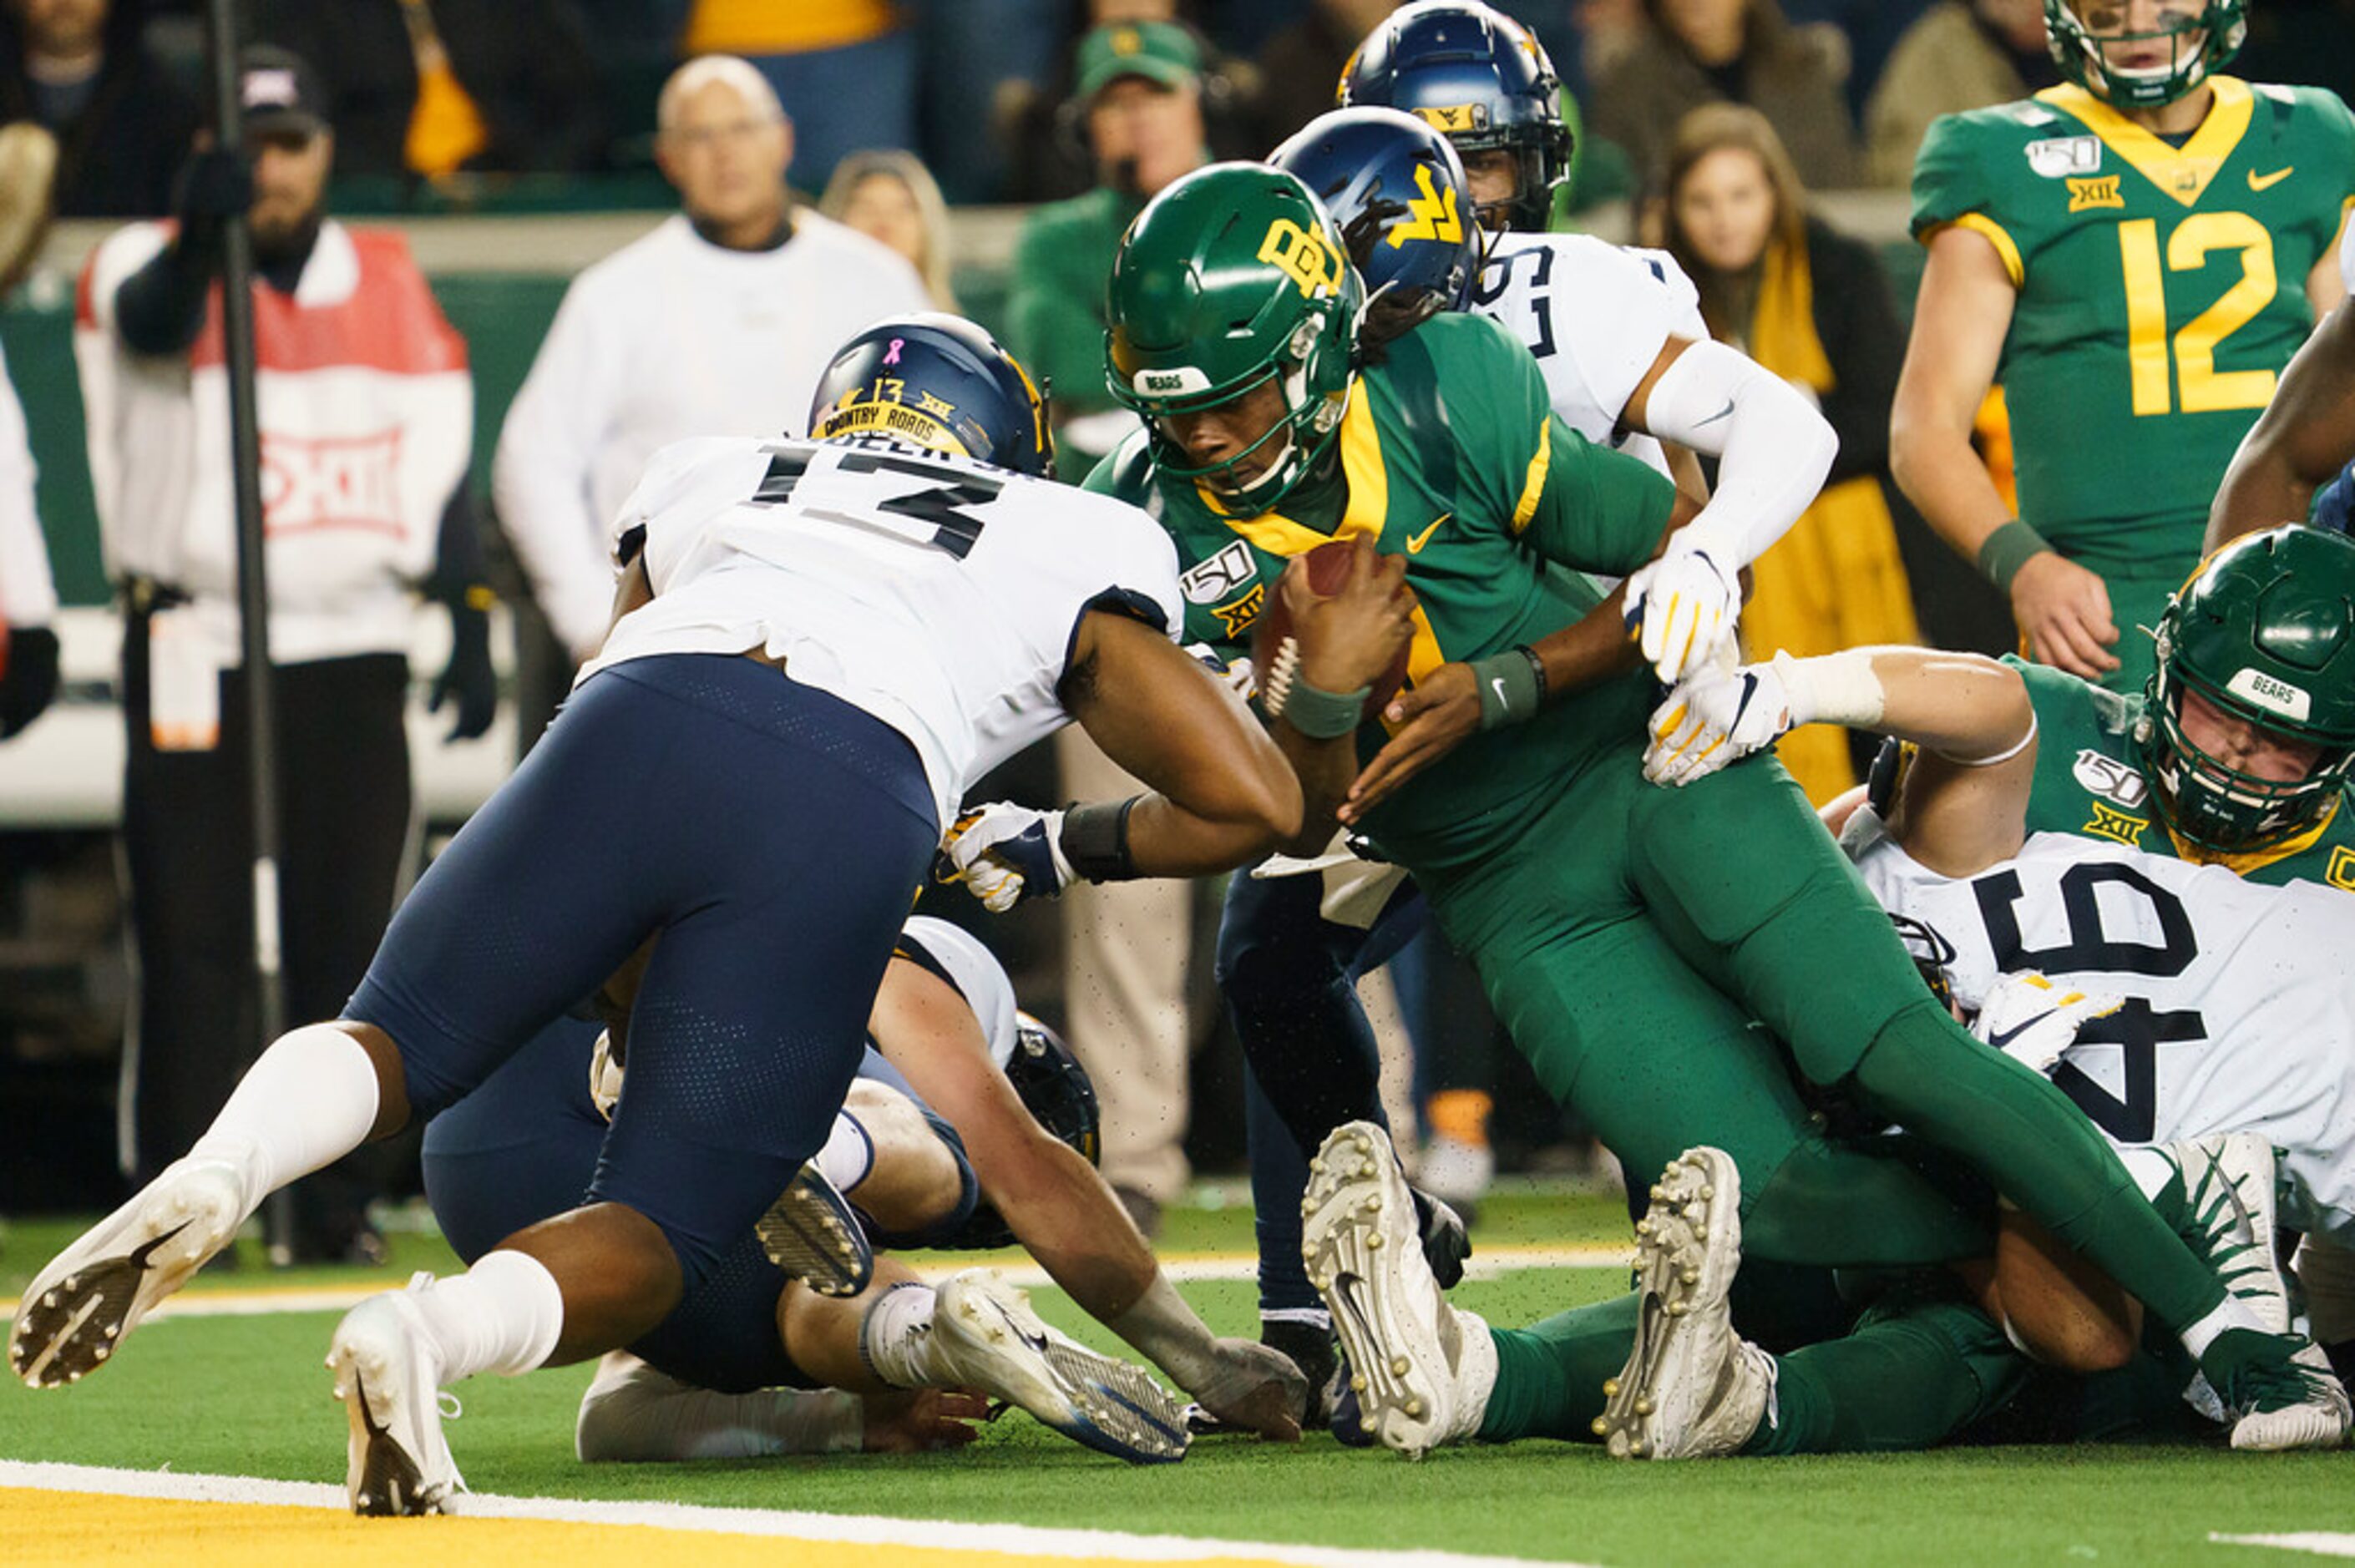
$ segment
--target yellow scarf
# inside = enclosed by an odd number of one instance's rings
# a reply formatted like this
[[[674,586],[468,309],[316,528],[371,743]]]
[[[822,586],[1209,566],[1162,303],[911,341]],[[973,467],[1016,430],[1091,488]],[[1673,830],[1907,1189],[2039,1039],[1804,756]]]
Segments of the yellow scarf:
[[[1862,474],[1828,485],[1789,532],[1753,565],[1755,589],[1742,616],[1747,658],[1764,660],[1781,649],[1801,658],[1867,644],[1917,642],[1919,632],[1887,503],[1878,479]],[[1805,249],[1774,243],[1767,252],[1752,323],[1750,353],[1762,366],[1822,398],[1838,382],[1815,323],[1812,276]],[[1817,725],[1795,732],[1779,743],[1776,753],[1818,806],[1856,783],[1844,730]]]

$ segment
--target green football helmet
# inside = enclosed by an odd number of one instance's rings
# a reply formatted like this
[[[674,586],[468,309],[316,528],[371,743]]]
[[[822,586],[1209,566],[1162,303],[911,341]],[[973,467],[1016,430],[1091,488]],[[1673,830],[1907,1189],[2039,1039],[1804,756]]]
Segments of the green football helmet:
[[[2157,661],[2136,735],[2153,780],[2153,809],[2184,841],[2227,854],[2263,848],[2314,825],[2340,796],[2355,763],[2355,540],[2333,532],[2293,524],[2237,539],[2212,555],[2170,600],[2156,630]],[[2304,779],[2286,783],[2245,773],[2196,745],[2183,731],[2182,712],[2185,691],[2196,691],[2220,710],[2279,735],[2318,746],[2322,752]]]
[[[1256,164],[1226,163],[1198,169],[1164,189],[1135,217],[1115,254],[1108,284],[1107,384],[1112,396],[1145,418],[1156,468],[1172,479],[1199,481],[1212,492],[1222,510],[1249,516],[1270,510],[1319,465],[1334,444],[1355,372],[1363,288],[1330,216],[1303,183],[1290,173]],[[1167,423],[1172,417],[1215,408],[1273,381],[1282,389],[1284,414],[1244,449],[1209,465],[1196,463]],[[1274,460],[1246,482],[1240,472],[1272,449]]]
[[[2236,54],[2247,36],[2247,0],[2211,0],[2168,14],[2158,30],[2147,32],[2106,32],[2097,37],[2083,17],[2091,13],[2094,26],[2108,28],[2118,25],[2104,13],[2123,16],[2123,0],[2044,0],[2049,50],[2065,79],[2120,109],[2151,109],[2171,102],[2193,90]],[[2102,50],[2105,44],[2166,41],[2170,58],[2167,67],[2129,71],[2107,68]],[[2200,48],[2186,52],[2178,41],[2192,32],[2203,35]]]

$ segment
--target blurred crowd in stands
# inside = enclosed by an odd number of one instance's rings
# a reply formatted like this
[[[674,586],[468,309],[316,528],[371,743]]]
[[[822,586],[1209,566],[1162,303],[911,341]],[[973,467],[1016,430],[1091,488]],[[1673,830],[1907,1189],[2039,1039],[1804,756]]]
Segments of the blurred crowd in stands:
[[[654,168],[655,96],[677,61],[704,52],[743,56],[767,76],[794,122],[794,183],[815,194],[853,151],[890,149],[915,154],[953,205],[1039,201],[1078,195],[1096,182],[1081,80],[1084,34],[1103,23],[1176,22],[1199,48],[1200,111],[1213,156],[1257,156],[1326,106],[1354,42],[1393,7],[1390,0],[253,0],[249,30],[312,59],[333,94],[339,179],[385,182],[392,202],[496,193],[503,176],[643,174]],[[1763,112],[1809,189],[1903,185],[1921,132],[1936,114],[2016,97],[2057,79],[2044,47],[2041,0],[1524,0],[1511,8],[1548,47],[1583,123],[1578,205],[1628,195],[1665,174],[1674,128],[1687,110],[1730,100]],[[63,217],[160,214],[202,101],[201,0],[0,0],[0,120],[43,125],[59,144],[54,207]],[[2355,82],[2355,5],[2346,0],[2272,0],[2255,9],[2237,69],[2250,79],[2347,87]]]

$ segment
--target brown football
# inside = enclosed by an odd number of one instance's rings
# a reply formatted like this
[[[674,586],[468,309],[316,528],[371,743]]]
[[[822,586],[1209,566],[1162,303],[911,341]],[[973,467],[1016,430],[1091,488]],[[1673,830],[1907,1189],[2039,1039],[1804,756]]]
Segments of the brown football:
[[[1267,604],[1253,628],[1252,663],[1261,689],[1266,690],[1287,642],[1293,641],[1292,619],[1273,581],[1269,583]],[[1347,579],[1354,546],[1350,540],[1339,539],[1316,546],[1305,555],[1309,588],[1321,597],[1331,597]],[[1372,684],[1367,710],[1369,716],[1378,714],[1406,682],[1411,644],[1402,645],[1391,668]]]

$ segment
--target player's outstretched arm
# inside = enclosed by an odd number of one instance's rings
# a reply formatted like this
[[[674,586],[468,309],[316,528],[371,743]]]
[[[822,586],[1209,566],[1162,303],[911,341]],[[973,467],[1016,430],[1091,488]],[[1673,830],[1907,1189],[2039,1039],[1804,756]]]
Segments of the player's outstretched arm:
[[[1789,384],[1725,344],[1670,338],[1627,400],[1621,418],[1629,425],[1662,440],[1719,459],[1718,484],[1696,515],[1674,532],[1657,562],[1630,578],[1627,594],[1647,659],[1669,683],[1703,665],[1730,639],[1740,602],[1738,575],[1783,536],[1817,496],[1839,449],[1830,422]],[[1678,626],[1678,599],[1697,596],[1689,625]]]
[[[2271,402],[2243,439],[2212,504],[2204,547],[2210,551],[2242,535],[2307,518],[2316,488],[2335,477],[2355,454],[2355,299],[2339,303],[2286,367]]]
[[[1395,728],[1391,739],[1354,779],[1337,818],[1351,826],[1415,777],[1439,761],[1476,732],[1526,722],[1550,700],[1634,667],[1639,662],[1638,645],[1626,634],[1626,585],[1624,581],[1587,615],[1529,645],[1473,662],[1445,663],[1392,700],[1382,715]],[[1664,528],[1659,528],[1649,556],[1657,559],[1670,540],[1699,511],[1705,498],[1675,489]],[[1596,457],[1649,473],[1646,466],[1607,451]],[[1548,532],[1535,524],[1528,532],[1543,543]],[[1555,480],[1549,475],[1547,496],[1552,495]],[[1655,499],[1668,492],[1655,483]],[[1612,504],[1629,505],[1624,496]]]
[[[2014,518],[1970,440],[1975,418],[1991,386],[2018,297],[2013,282],[1992,241],[1973,228],[1948,227],[1932,238],[1910,340],[1891,410],[1890,462],[1900,487],[1945,541],[2005,591],[2033,658],[2092,679],[2119,666],[2108,649],[2119,640],[2105,588],[2099,577],[2052,551],[2027,523]]]
[[[1288,762],[1233,691],[1152,627],[1114,611],[1084,613],[1060,690],[1063,705],[1113,760],[1153,788],[1148,794],[1046,811],[999,801],[972,810],[950,826],[935,875],[963,882],[993,911],[1003,912],[1026,896],[1056,895],[1076,879],[1096,882],[1208,874],[1246,863],[1295,837],[1301,826],[1301,788]]]
[[[1883,646],[1799,660],[1780,652],[1771,661],[1707,675],[1676,687],[1653,714],[1645,773],[1655,783],[1683,787],[1765,747],[1799,725],[1824,721],[1913,742],[1922,752],[1907,793],[1906,847],[1923,863],[1949,874],[1965,874],[2013,853],[2022,840],[2026,799],[2036,759],[2036,720],[2024,682],[2017,670],[1981,655]]]
[[[973,1009],[947,983],[913,964],[895,964],[876,1001],[868,1024],[880,1050],[932,1107],[958,1129],[985,1199],[1006,1221],[1016,1238],[1080,1306],[1115,1331],[1213,1412],[1282,1440],[1298,1437],[1295,1410],[1306,1394],[1288,1363],[1258,1359],[1256,1343],[1219,1340],[1167,1282],[1149,1247],[1094,1166],[1038,1123],[992,1062]]]

